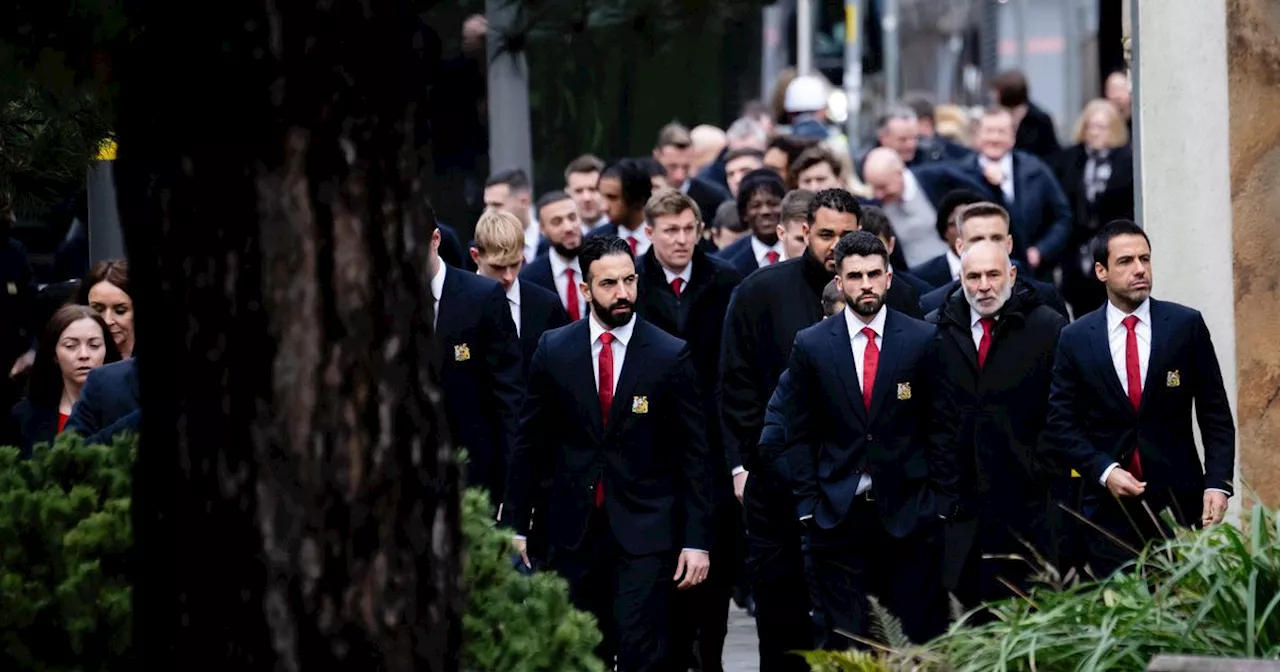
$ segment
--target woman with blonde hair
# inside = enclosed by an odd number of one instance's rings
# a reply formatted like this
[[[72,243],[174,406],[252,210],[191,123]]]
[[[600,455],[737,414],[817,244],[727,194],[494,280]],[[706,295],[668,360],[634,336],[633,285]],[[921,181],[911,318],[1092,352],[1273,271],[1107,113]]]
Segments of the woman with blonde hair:
[[[1112,103],[1104,99],[1095,99],[1086,104],[1074,127],[1073,137],[1075,144],[1062,150],[1052,158],[1052,166],[1072,208],[1073,217],[1072,240],[1063,264],[1063,294],[1077,317],[1098,308],[1105,300],[1105,290],[1094,274],[1092,258],[1087,249],[1088,243],[1099,227],[1114,219],[1134,219],[1133,162],[1125,121]]]

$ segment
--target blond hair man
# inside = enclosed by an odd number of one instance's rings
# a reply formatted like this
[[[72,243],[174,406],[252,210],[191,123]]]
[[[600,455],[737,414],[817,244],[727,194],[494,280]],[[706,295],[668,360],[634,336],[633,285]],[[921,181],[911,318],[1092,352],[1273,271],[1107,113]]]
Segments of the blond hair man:
[[[531,283],[519,283],[519,275],[524,263],[524,232],[520,221],[509,212],[492,210],[483,214],[477,223],[470,255],[477,268],[477,274],[499,282],[505,291],[512,318],[526,355],[530,355],[543,331],[568,324],[569,319],[555,294]]]

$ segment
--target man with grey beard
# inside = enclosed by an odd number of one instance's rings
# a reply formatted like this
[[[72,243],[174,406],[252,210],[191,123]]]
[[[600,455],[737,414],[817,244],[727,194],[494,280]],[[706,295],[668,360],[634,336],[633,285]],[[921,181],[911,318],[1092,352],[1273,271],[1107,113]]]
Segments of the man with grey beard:
[[[1013,596],[1004,582],[1025,591],[1032,565],[1026,561],[999,556],[1017,555],[1029,560],[1034,557],[1027,545],[1045,557],[1054,560],[1049,487],[1067,476],[1050,466],[1040,441],[1045,424],[1055,348],[1066,319],[1051,308],[1030,300],[1029,290],[1016,287],[1017,269],[1011,264],[1007,245],[983,239],[966,247],[961,258],[961,285],[927,320],[938,325],[938,351],[942,369],[941,393],[950,403],[951,428],[958,434],[948,444],[954,447],[959,470],[958,505],[947,524],[943,582],[969,609],[983,602]]]

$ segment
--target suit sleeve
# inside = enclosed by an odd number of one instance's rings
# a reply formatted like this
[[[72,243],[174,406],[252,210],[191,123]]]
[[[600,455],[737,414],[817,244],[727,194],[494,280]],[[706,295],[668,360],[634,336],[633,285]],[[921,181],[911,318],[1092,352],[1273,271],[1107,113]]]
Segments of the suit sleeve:
[[[553,412],[550,404],[552,397],[552,382],[547,361],[547,338],[545,333],[540,339],[529,367],[526,392],[520,410],[520,429],[512,448],[503,502],[502,523],[511,527],[518,534],[527,535],[530,527],[530,492],[534,485],[541,482],[542,474],[551,459],[548,448],[552,441],[554,424],[547,416]]]
[[[1048,446],[1053,455],[1081,473],[1091,483],[1099,482],[1104,472],[1115,460],[1110,456],[1094,447],[1082,430],[1083,417],[1080,410],[1084,396],[1096,393],[1084,387],[1079,365],[1072,354],[1069,339],[1060,337],[1055,351],[1047,421],[1045,430],[1048,436]]]
[[[759,438],[763,409],[768,399],[760,399],[759,367],[756,359],[758,335],[756,331],[758,319],[750,300],[743,300],[743,293],[741,287],[733,293],[726,315],[722,338],[720,390],[721,411],[726,462],[731,470],[737,467],[754,468],[756,447]]]
[[[667,423],[670,433],[669,446],[684,446],[682,472],[683,476],[684,525],[682,547],[709,551],[714,543],[712,527],[713,487],[712,461],[706,435],[703,399],[698,390],[698,379],[687,344],[678,356],[672,381],[675,418]]]
[[[791,487],[796,499],[796,516],[800,518],[813,515],[818,505],[820,494],[815,465],[816,442],[811,396],[816,384],[813,378],[812,366],[800,336],[798,334],[794,343],[788,368],[788,387],[783,392],[783,399],[790,398],[790,403],[785,405],[790,414],[785,426],[786,444],[786,462]]]
[[[1197,339],[1193,347],[1197,370],[1194,393],[1195,407],[1205,455],[1205,487],[1225,490],[1229,493],[1234,492],[1233,485],[1236,431],[1220,367],[1208,328],[1201,315],[1196,314]]]
[[[517,436],[517,420],[524,393],[522,382],[522,358],[521,347],[505,296],[500,287],[495,287],[486,304],[486,328],[487,334],[486,363],[491,381],[490,415],[493,426],[496,470],[494,483],[490,484],[495,493],[505,481],[505,468]]]
[[[570,324],[570,320],[566,310],[558,300],[553,302],[551,314],[548,320],[547,330],[556,329]]]
[[[82,389],[80,397],[73,407],[72,412],[65,425],[64,431],[72,431],[84,437],[91,437],[95,435],[101,430],[100,423],[101,415],[100,402],[98,398],[102,384],[100,374],[96,371],[91,371]]]
[[[1042,166],[1043,181],[1046,191],[1042,217],[1050,223],[1042,236],[1030,244],[1039,250],[1042,258],[1041,268],[1051,268],[1053,263],[1061,257],[1069,242],[1072,225],[1072,214],[1070,206],[1063,191],[1053,174],[1046,168]]]
[[[929,344],[930,352],[926,360],[928,370],[929,390],[925,453],[932,487],[938,498],[938,514],[952,516],[958,499],[961,469],[958,449],[960,429],[959,409],[956,404],[958,397],[953,378],[947,372],[937,340],[939,335],[936,331]]]

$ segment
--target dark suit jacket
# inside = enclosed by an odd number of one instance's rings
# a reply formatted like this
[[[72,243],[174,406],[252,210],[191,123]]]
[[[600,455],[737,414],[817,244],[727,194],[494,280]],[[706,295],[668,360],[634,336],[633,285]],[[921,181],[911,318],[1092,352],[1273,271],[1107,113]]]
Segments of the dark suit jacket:
[[[615,391],[607,425],[603,420],[595,381],[588,319],[544,334],[530,367],[528,392],[521,414],[521,433],[512,456],[502,520],[520,534],[529,533],[530,501],[536,487],[548,471],[554,483],[549,494],[546,531],[549,550],[578,548],[585,536],[594,507],[595,483],[602,479],[605,494],[604,511],[620,547],[630,555],[645,555],[687,548],[712,549],[710,460],[705,439],[703,406],[697,388],[697,376],[688,345],[637,317]]]
[[[468,251],[462,248],[461,240],[454,229],[449,225],[442,223],[436,223],[441,233],[441,241],[439,252],[441,260],[452,266],[474,271],[475,267],[470,258]]]
[[[548,254],[541,254],[532,262],[525,265],[519,276],[522,284],[527,283],[536,285],[558,295]],[[563,308],[563,299],[561,303]]]
[[[81,435],[91,444],[110,442],[115,435],[124,431],[138,431],[140,424],[140,397],[138,367],[138,358],[134,358],[105,365],[91,371],[82,389],[80,398],[74,407],[64,429]]]
[[[914,319],[923,319],[925,314],[920,305],[920,295],[910,281],[903,282],[893,282],[885,293],[885,305]]]
[[[1053,156],[1060,148],[1057,139],[1054,124],[1051,117],[1040,108],[1032,103],[1028,103],[1028,109],[1017,129],[1015,139],[1015,145],[1016,149],[1028,152],[1046,160]]]
[[[919,302],[919,296],[933,290],[934,286],[926,282],[911,272],[904,270],[900,270],[895,267],[893,274],[893,279],[894,283],[901,283],[912,289],[917,295],[917,306]]]
[[[1028,304],[1045,305],[1053,309],[1065,318],[1070,319],[1066,306],[1056,287],[1051,283],[1040,281],[1020,273],[1015,282],[1015,292],[1024,295],[1023,301]],[[919,301],[925,315],[939,310],[953,293],[961,291],[961,280],[951,280],[942,286],[923,295]]]
[[[1052,268],[1068,249],[1071,233],[1071,211],[1063,191],[1052,171],[1034,155],[1014,150],[1013,155],[1014,203],[1006,203],[1001,189],[986,182],[976,155],[962,163],[961,167],[980,188],[979,193],[984,194],[994,202],[1004,205],[1009,211],[1014,245],[1013,257],[1024,263],[1026,259],[1026,249],[1036,247],[1042,255],[1041,268],[1036,272],[1046,272]]]
[[[543,333],[569,324],[569,316],[554,293],[532,283],[519,282],[521,321],[519,335],[522,354],[522,373],[526,376],[534,352]]]
[[[721,187],[708,180],[695,176],[690,178],[686,194],[697,203],[703,220],[705,221],[713,219],[719,205],[725,201],[729,200],[731,196],[727,188]]]
[[[23,399],[14,406],[11,411],[12,418],[19,432],[20,442],[18,446],[23,456],[31,455],[33,447],[37,444],[52,443],[58,432],[58,407],[41,404],[32,404],[29,399]]]
[[[1085,477],[1089,492],[1097,497],[1106,493],[1098,482],[1106,468],[1115,462],[1127,466],[1136,447],[1140,452],[1142,471],[1149,488],[1169,488],[1178,493],[1194,493],[1210,487],[1233,492],[1235,429],[1221,373],[1207,326],[1198,311],[1170,302],[1150,299],[1152,335],[1151,351],[1139,411],[1135,412],[1115,371],[1110,352],[1106,320],[1106,305],[1063,329],[1055,358],[1047,427],[1055,451]],[[1200,428],[1205,455],[1203,467],[1197,452],[1192,427],[1193,401]]]
[[[921,520],[936,517],[940,505],[949,510],[956,482],[954,452],[946,441],[952,434],[945,416],[932,407],[939,404],[932,390],[937,373],[935,326],[888,310],[870,411],[866,410],[852,351],[849,329],[844,315],[832,317],[797,334],[788,369],[794,395],[787,429],[787,463],[797,501],[797,517],[814,516],[813,523],[823,529],[833,529],[843,521],[852,505],[861,474],[870,472],[876,507],[886,531],[899,539],[910,534]]]
[[[469,459],[466,468],[468,485],[489,488],[496,503],[503,489],[506,461],[516,433],[516,420],[523,389],[520,345],[504,291],[498,282],[455,268],[448,268],[435,329],[441,362],[441,378],[449,427],[455,446],[467,448]]]
[[[1055,156],[1052,166],[1071,208],[1073,223],[1071,243],[1077,248],[1087,243],[1101,226],[1116,219],[1134,219],[1135,201],[1132,149],[1128,146],[1113,149],[1109,151],[1110,176],[1103,191],[1098,194],[1092,206],[1088,201],[1083,181],[1088,155],[1082,143],[1064,149]]]
[[[930,291],[953,281],[949,264],[946,254],[942,254],[924,263],[911,268],[910,272],[923,282],[931,285],[931,290],[921,291],[922,299]]]
[[[719,252],[717,256],[732,268],[739,276],[744,278],[759,268],[751,242],[753,236],[749,234],[732,243]]]

